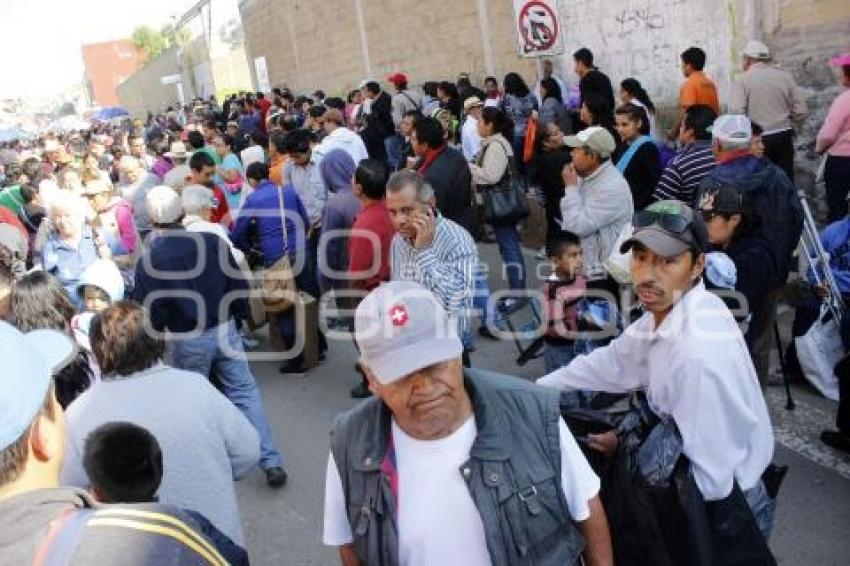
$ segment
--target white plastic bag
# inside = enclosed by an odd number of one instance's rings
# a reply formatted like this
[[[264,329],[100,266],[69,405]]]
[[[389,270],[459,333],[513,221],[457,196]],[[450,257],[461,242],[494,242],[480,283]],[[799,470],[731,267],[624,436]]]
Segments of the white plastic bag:
[[[818,391],[828,398],[838,401],[838,383],[833,369],[844,354],[844,350],[840,334],[839,326],[827,307],[823,307],[819,317],[808,331],[803,335],[795,339],[798,360],[806,378]]]
[[[610,275],[621,285],[631,285],[632,281],[630,269],[631,251],[624,254],[620,253],[620,246],[633,235],[634,228],[631,222],[627,222],[623,227],[608,258],[604,261],[603,265]]]

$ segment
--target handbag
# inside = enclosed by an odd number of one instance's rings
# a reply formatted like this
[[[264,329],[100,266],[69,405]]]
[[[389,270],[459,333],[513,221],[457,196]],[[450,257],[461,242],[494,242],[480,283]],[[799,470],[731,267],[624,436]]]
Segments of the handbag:
[[[283,190],[278,186],[278,194],[284,244],[284,255],[270,267],[263,271],[260,288],[264,308],[270,313],[280,313],[288,311],[293,308],[297,290],[294,274],[288,253],[288,238],[283,203]]]
[[[839,400],[838,382],[833,370],[845,352],[841,339],[839,325],[825,305],[821,310],[820,315],[810,329],[803,335],[795,339],[798,359],[804,375],[809,382],[825,396],[835,401]]]
[[[481,187],[483,199],[484,217],[488,223],[500,225],[515,224],[530,214],[530,208],[525,193],[525,187],[523,182],[516,170],[515,158],[508,154],[507,148],[499,140],[508,156],[508,166],[501,180],[497,184]],[[482,164],[486,152],[486,148],[481,157]]]

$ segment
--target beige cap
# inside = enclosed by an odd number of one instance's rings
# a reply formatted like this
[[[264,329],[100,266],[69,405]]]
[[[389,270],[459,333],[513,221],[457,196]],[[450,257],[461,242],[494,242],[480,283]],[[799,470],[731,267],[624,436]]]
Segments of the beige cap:
[[[603,158],[609,158],[616,148],[616,143],[612,135],[607,129],[597,126],[591,126],[579,132],[575,135],[564,137],[564,143],[571,148],[585,147],[592,150]]]
[[[479,97],[475,96],[472,96],[465,99],[463,106],[464,112],[468,113],[469,110],[473,108],[483,106],[483,103]]]
[[[746,56],[758,60],[765,60],[770,59],[770,49],[763,43],[756,40],[751,40],[746,45],[742,53]]]

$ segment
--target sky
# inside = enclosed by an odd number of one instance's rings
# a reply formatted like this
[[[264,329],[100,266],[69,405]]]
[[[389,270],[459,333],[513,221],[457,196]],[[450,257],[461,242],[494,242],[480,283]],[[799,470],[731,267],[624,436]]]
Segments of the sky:
[[[0,0],[0,37],[3,47],[0,58],[0,99],[12,97],[40,98],[52,98],[81,80],[83,72],[81,44],[128,38],[134,28],[140,25],[149,25],[157,28],[170,21],[172,14],[180,15],[197,0]]]

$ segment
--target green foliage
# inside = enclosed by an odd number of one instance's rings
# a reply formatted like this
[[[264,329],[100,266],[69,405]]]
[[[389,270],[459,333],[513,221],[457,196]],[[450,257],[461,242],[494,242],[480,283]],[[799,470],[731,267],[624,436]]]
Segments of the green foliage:
[[[148,26],[143,25],[136,28],[131,35],[131,39],[136,49],[140,51],[144,56],[145,62],[148,63],[162,54],[162,52],[174,45],[185,45],[191,38],[191,32],[185,27],[175,31],[173,24],[169,23],[164,25],[158,31]]]

